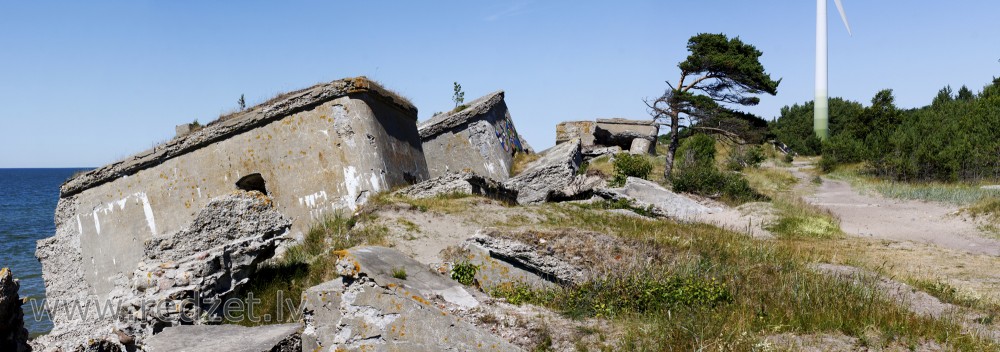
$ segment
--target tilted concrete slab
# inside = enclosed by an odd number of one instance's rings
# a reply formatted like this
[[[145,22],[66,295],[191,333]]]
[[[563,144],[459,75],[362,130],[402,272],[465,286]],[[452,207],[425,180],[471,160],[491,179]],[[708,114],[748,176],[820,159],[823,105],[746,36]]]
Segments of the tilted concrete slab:
[[[72,178],[63,185],[56,213],[56,235],[39,242],[38,256],[42,264],[48,299],[68,301],[94,299],[103,303],[113,288],[130,277],[143,257],[146,242],[183,230],[211,199],[237,191],[236,183],[248,175],[259,174],[268,195],[277,210],[292,220],[291,237],[298,237],[326,214],[340,210],[352,211],[377,192],[416,183],[429,178],[416,125],[417,110],[408,102],[365,77],[338,80],[282,95],[270,101],[218,120],[186,135],[125,159]],[[59,281],[60,276],[79,279]]]
[[[516,130],[504,100],[504,91],[497,91],[475,100],[461,111],[444,113],[421,123],[418,128],[431,177],[439,177],[451,172],[470,171],[497,180],[502,181],[509,178],[514,154],[525,151],[524,146]]]
[[[303,295],[303,322],[302,345],[303,351],[514,351],[519,349],[494,335],[475,326],[448,312],[437,301],[444,300],[446,304],[465,309],[477,302],[461,285],[435,272],[395,250],[382,247],[360,247],[337,253],[342,256],[337,264],[337,271],[342,277],[308,289]],[[406,273],[405,279],[392,273],[401,271]]]
[[[542,153],[540,158],[529,164],[525,170],[515,177],[510,179],[504,183],[505,187],[518,191],[518,204],[535,204],[547,201],[570,185],[574,179],[582,161],[580,149],[580,142],[577,138],[572,141],[557,145]]]
[[[246,327],[234,325],[188,325],[169,328],[149,339],[148,343],[144,346],[145,352],[302,352],[300,336],[301,325],[296,323],[253,327]]]
[[[651,207],[651,211],[656,215],[681,220],[690,220],[699,215],[718,211],[703,205],[688,197],[670,191],[651,181],[632,177],[626,179],[625,185],[619,188],[599,188],[594,190],[594,194],[610,200],[629,199],[633,201],[633,206],[641,208]]]
[[[469,172],[461,172],[459,173],[451,173],[419,183],[396,192],[397,194],[417,199],[428,198],[455,193],[477,195],[513,204],[517,202],[517,191],[508,189],[497,181]]]

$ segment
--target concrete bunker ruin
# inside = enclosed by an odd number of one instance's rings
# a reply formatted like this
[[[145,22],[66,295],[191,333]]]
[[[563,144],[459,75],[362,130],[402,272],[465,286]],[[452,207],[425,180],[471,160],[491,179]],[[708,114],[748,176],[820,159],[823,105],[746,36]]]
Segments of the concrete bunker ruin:
[[[340,210],[353,211],[375,193],[428,179],[429,175],[416,126],[417,110],[410,102],[364,77],[338,80],[282,95],[267,102],[226,117],[146,151],[72,178],[62,185],[56,216],[56,236],[40,241],[38,253],[50,299],[70,299],[72,295],[85,294],[104,298],[130,276],[144,256],[144,243],[182,231],[211,199],[243,189],[266,193],[276,209],[293,221],[288,234],[294,237],[305,232],[312,223],[326,214]]]
[[[525,152],[524,144],[516,130],[504,100],[504,91],[497,91],[472,101],[465,109],[441,114],[419,124],[418,128],[431,177],[443,176],[451,172],[470,171],[483,176],[502,181],[509,179],[514,155],[520,152]]]
[[[655,154],[655,150],[659,128],[655,122],[643,120],[631,120],[619,118],[599,119],[595,121],[570,121],[559,123],[556,129],[556,145],[575,139],[581,139],[581,147],[585,154],[593,150],[611,147],[616,147],[634,154],[648,153]]]

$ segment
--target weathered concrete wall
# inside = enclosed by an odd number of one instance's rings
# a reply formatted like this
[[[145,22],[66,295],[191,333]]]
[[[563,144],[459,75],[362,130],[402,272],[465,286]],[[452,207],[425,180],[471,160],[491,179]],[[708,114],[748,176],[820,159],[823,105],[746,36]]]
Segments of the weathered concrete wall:
[[[511,119],[510,114],[504,101],[504,91],[498,91],[472,101],[467,108],[458,112],[442,114],[420,124],[419,129],[430,175],[435,178],[451,172],[470,171],[497,180],[505,180],[509,178],[514,154],[524,151],[523,145]]]
[[[38,253],[50,298],[67,299],[85,294],[105,297],[116,285],[113,278],[131,275],[143,254],[144,242],[181,230],[211,198],[236,191],[235,182],[247,174],[259,173],[266,182],[266,189],[277,210],[293,219],[292,236],[304,232],[312,222],[327,213],[343,209],[354,210],[373,193],[429,179],[416,125],[416,109],[403,99],[361,77],[336,81],[287,94],[135,156],[76,177],[64,184],[56,218],[57,232],[55,237],[40,241]],[[67,282],[65,277],[81,276],[82,282]],[[75,260],[54,259],[53,256],[75,257]]]
[[[582,148],[587,149],[593,147],[595,144],[594,132],[597,124],[593,121],[567,121],[557,124],[556,129],[556,144],[561,144],[576,139],[580,139]]]

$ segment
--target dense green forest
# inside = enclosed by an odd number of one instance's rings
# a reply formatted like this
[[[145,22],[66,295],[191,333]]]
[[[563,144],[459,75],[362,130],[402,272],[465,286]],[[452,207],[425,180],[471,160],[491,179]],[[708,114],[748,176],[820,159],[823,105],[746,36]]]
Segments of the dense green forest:
[[[896,107],[892,90],[882,90],[875,95],[868,106],[838,98],[830,99],[830,139],[823,144],[812,134],[812,102],[782,108],[780,117],[769,125],[775,137],[801,155],[823,155],[821,164],[827,171],[841,164],[864,162],[867,171],[877,176],[906,181],[972,181],[1000,178],[1000,77],[995,79],[978,94],[963,86],[956,93],[949,87],[942,88],[929,105],[921,108],[905,110]]]

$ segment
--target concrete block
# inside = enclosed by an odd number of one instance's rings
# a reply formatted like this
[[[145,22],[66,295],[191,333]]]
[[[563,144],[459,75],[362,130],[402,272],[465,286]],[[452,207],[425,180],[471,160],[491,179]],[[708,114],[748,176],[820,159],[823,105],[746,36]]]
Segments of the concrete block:
[[[598,119],[596,125],[594,133],[596,144],[606,146],[618,146],[625,150],[630,150],[634,139],[639,138],[648,140],[650,143],[649,148],[649,153],[655,152],[655,144],[659,129],[655,122],[647,120],[630,120],[618,118],[612,119]]]
[[[594,135],[597,124],[593,121],[568,121],[557,124],[556,129],[556,144],[561,144],[578,138],[581,142],[581,147],[584,149],[589,149],[595,145],[595,139]]]
[[[629,151],[630,154],[648,154],[652,148],[652,143],[650,140],[642,138],[636,138],[632,140],[632,142]]]
[[[423,145],[423,150],[431,177],[440,177],[452,172],[470,171],[497,180],[502,181],[509,178],[514,154],[525,151],[524,146],[516,130],[504,100],[504,91],[498,91],[475,100],[461,111],[444,113],[419,124],[418,128]]]
[[[144,348],[146,352],[302,352],[300,334],[301,324],[282,324],[253,327],[246,327],[234,325],[188,325],[169,328],[149,339]]]
[[[555,193],[563,190],[573,181],[582,161],[580,150],[580,140],[575,139],[571,141],[557,145],[542,153],[540,158],[532,163],[520,174],[504,183],[505,187],[518,191],[518,204],[534,204],[548,201]]]

